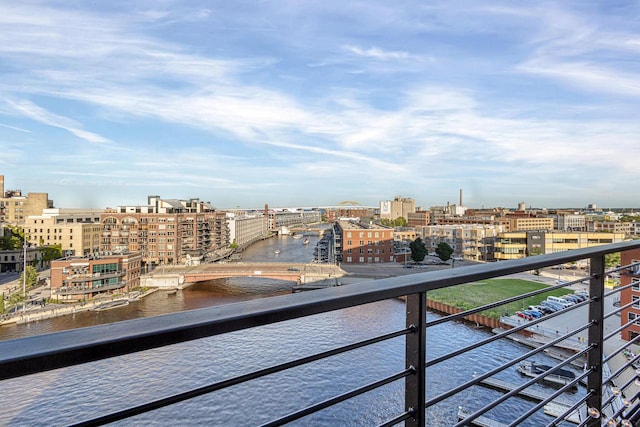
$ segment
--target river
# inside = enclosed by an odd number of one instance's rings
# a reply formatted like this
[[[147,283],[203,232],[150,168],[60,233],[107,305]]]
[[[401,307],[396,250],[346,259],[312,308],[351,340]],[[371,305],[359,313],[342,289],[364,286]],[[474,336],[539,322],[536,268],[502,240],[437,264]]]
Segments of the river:
[[[204,339],[2,382],[0,390],[0,425],[17,426],[41,426],[64,425],[117,409],[205,385],[218,380],[403,328],[405,320],[403,301],[389,300],[376,303]],[[404,339],[398,338],[364,348],[138,416],[117,424],[124,425],[173,425],[242,426],[257,425],[404,369]],[[291,292],[291,283],[271,280],[238,278],[212,281],[195,285],[172,296],[159,292],[125,307],[101,312],[85,312],[40,322],[0,328],[0,339],[9,339],[104,323],[231,303]],[[292,423],[299,426],[367,426],[382,423],[403,411],[404,389],[402,380]],[[498,341],[446,362],[427,371],[428,396],[434,396],[453,386],[527,351],[525,347],[510,341]],[[309,246],[289,237],[278,237],[257,243],[243,253],[243,261],[311,261],[316,237],[311,237]],[[433,358],[469,343],[483,339],[490,333],[463,323],[451,322],[428,329],[427,359]],[[455,423],[458,405],[476,409],[501,395],[496,391],[475,387],[455,399],[450,399],[429,410],[427,426],[445,426]],[[520,399],[512,399],[490,412],[489,416],[503,422],[511,420],[534,404]],[[499,375],[500,379],[516,383],[525,381],[512,368]],[[523,425],[535,426],[547,423],[552,419],[540,413]],[[537,361],[546,362],[543,355]]]

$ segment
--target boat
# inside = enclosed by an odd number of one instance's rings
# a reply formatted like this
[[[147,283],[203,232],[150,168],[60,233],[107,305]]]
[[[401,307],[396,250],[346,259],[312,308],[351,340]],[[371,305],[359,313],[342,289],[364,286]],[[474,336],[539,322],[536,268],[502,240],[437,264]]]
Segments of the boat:
[[[142,293],[138,291],[132,291],[134,292],[130,292],[128,296],[129,301],[137,301],[141,299],[141,297]]]
[[[280,249],[276,249],[274,252],[275,254],[279,254],[280,253]]]
[[[292,237],[295,239],[299,239],[303,237],[303,235],[301,234],[294,234]]]
[[[549,373],[539,381],[549,384],[563,386],[575,380],[576,374],[568,369],[556,368],[548,365],[538,364],[534,362],[523,362],[517,367],[518,372],[526,376],[534,378],[549,371]],[[573,387],[577,387],[575,383]]]
[[[170,289],[167,291],[167,295],[176,295],[178,290],[177,288],[172,288],[174,289]]]
[[[309,240],[310,239],[306,238],[305,239],[303,242],[304,245],[308,245],[309,244]]]
[[[116,300],[102,303],[98,304],[91,309],[91,311],[103,311],[120,307],[125,306],[129,304],[129,300],[125,299],[119,299],[121,300]]]

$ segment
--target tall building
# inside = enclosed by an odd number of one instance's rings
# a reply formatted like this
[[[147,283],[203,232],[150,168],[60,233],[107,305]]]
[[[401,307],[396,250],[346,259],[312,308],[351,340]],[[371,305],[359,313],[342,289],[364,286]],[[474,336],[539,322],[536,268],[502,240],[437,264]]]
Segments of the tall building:
[[[368,225],[354,221],[339,221],[334,228],[337,234],[336,239],[341,242],[340,249],[341,253],[337,254],[338,259],[342,259],[342,263],[357,264],[387,262],[391,262],[395,260],[394,253],[394,230],[387,227],[372,225]]]
[[[201,202],[197,199],[184,200],[168,199],[161,199],[157,196],[150,196],[148,206],[124,206],[113,209],[108,209],[101,215],[102,233],[100,248],[101,253],[122,251],[141,252],[145,263],[154,264],[164,264],[183,263],[188,258],[204,258],[208,253],[229,247],[229,233],[226,218],[226,212],[216,210],[209,203]]]
[[[409,213],[413,213],[416,212],[416,205],[414,200],[410,198],[404,198],[400,196],[396,196],[393,201],[380,201],[380,218],[394,220],[401,217],[407,219]]]

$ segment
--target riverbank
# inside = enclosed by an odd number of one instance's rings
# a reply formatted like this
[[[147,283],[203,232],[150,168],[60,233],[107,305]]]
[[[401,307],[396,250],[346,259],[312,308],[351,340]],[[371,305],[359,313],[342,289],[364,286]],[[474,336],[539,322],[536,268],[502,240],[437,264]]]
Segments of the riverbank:
[[[49,304],[43,307],[34,309],[32,308],[12,314],[0,316],[0,325],[19,324],[49,319],[61,316],[71,315],[79,312],[99,309],[102,304],[103,307],[105,303],[120,301],[130,301],[130,296],[123,294],[110,297],[97,299],[89,301],[71,304]],[[157,291],[159,288],[151,288],[146,291],[138,295],[136,299],[143,298]]]

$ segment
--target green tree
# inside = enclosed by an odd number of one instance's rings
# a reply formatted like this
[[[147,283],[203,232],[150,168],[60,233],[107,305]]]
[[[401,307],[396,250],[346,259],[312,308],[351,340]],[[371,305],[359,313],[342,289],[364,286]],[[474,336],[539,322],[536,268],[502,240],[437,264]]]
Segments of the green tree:
[[[445,242],[440,242],[442,243],[439,243],[435,251],[439,258],[444,262],[445,262],[450,259],[452,254],[453,254],[453,250],[450,245]]]
[[[57,259],[62,258],[62,252],[61,245],[53,245],[43,248],[42,261],[45,263],[50,263],[50,261]]]
[[[407,220],[403,217],[397,217],[393,222],[393,226],[399,227],[403,227],[407,226]]]
[[[618,265],[620,265],[621,261],[620,253],[618,252],[619,253],[614,253],[606,254],[605,257],[605,267],[609,268],[613,268],[617,266]]]
[[[411,258],[416,262],[422,262],[427,254],[427,250],[425,245],[419,236],[415,241],[410,242]]]
[[[27,266],[26,269],[21,275],[19,279],[19,283],[23,285],[24,278],[26,273],[26,286],[27,290],[36,285],[38,281],[38,273],[35,267],[31,266]]]
[[[384,226],[391,227],[393,227],[393,221],[387,218],[383,218],[379,220],[379,223]]]

